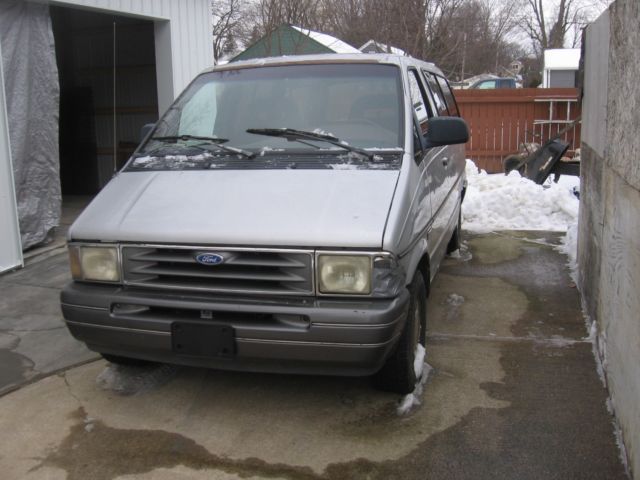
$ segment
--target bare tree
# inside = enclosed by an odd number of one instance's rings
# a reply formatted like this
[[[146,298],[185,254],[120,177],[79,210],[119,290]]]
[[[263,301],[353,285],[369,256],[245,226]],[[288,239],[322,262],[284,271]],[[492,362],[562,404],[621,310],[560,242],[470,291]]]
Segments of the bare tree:
[[[263,34],[269,33],[283,24],[287,24],[309,29],[318,29],[321,25],[323,16],[321,14],[321,2],[317,0],[259,0],[254,6],[259,27]]]
[[[348,43],[358,47],[370,39],[370,26],[365,23],[365,6],[366,0],[325,0],[323,10],[327,31]]]
[[[465,41],[463,35],[456,35],[452,36],[456,15],[459,10],[465,2],[465,0],[428,0],[426,5],[425,14],[426,18],[425,23],[426,30],[423,56],[432,61],[440,63],[448,61],[455,62],[454,58],[458,55]]]
[[[322,30],[324,18],[323,5],[326,0],[257,0],[248,2],[248,6],[244,14],[243,24],[239,34],[245,47],[264,37],[266,50],[276,55],[280,50],[280,36],[270,36],[274,31],[283,25],[289,25],[311,30]],[[301,48],[305,42],[301,38],[295,48]],[[272,45],[273,41],[277,43]]]
[[[470,75],[491,72],[501,74],[511,62],[520,55],[520,50],[516,44],[508,41],[509,35],[515,28],[514,13],[515,7],[512,2],[504,2],[500,0],[431,0],[427,14],[424,58],[435,62],[451,77],[462,79]]]
[[[234,51],[236,47],[235,41],[242,19],[242,7],[245,3],[241,0],[214,0],[212,3],[213,26],[212,30],[213,38],[213,48],[214,64],[217,64],[221,57]]]
[[[579,44],[580,30],[592,20],[597,13],[605,8],[610,0],[557,0],[555,10],[550,9],[543,0],[522,0],[522,14],[519,20],[520,27],[530,40],[535,54],[541,57],[543,50],[551,48],[564,48],[566,44],[567,33],[573,32],[570,44],[574,47]]]
[[[450,75],[462,76],[492,71],[499,72],[520,54],[518,46],[507,39],[516,24],[518,1],[494,0],[259,0],[253,0],[243,17],[239,35],[245,46],[274,31],[283,24],[288,24],[319,31],[333,35],[355,46],[359,46],[372,39],[382,44],[399,48],[413,56],[436,62]],[[280,41],[277,35],[272,38],[267,36],[267,51],[278,52],[277,46],[269,43]]]

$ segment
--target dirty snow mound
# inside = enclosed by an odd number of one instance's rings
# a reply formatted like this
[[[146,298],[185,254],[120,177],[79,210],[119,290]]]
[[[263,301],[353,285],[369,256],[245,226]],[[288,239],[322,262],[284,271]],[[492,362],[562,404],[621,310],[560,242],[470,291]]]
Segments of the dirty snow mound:
[[[396,409],[396,413],[400,416],[405,415],[411,411],[413,407],[421,404],[421,397],[426,383],[432,368],[429,364],[424,361],[425,357],[425,349],[423,345],[419,344],[416,347],[414,363],[414,369],[417,380],[413,392],[410,393],[401,398]]]
[[[468,244],[464,241],[462,241],[459,249],[456,250],[448,254],[448,257],[458,260],[462,262],[466,262],[470,261],[473,257],[471,252],[469,249]]]
[[[573,223],[568,226],[566,235],[565,235],[560,246],[558,246],[558,250],[568,256],[568,262],[572,279],[577,283],[577,251],[578,229],[577,218]]]
[[[458,307],[464,303],[465,299],[463,296],[455,294],[456,293],[450,293],[446,299],[446,303],[454,307]]]
[[[415,351],[414,366],[414,370],[416,378],[420,379],[424,369],[425,347],[421,344],[417,344]]]
[[[568,227],[577,221],[579,203],[572,191],[578,179],[565,179],[557,184],[553,182],[539,185],[523,177],[515,170],[508,175],[500,174],[487,174],[485,170],[479,171],[474,162],[467,159],[466,170],[468,186],[462,208],[464,229],[482,233],[498,230],[531,230],[566,231]]]

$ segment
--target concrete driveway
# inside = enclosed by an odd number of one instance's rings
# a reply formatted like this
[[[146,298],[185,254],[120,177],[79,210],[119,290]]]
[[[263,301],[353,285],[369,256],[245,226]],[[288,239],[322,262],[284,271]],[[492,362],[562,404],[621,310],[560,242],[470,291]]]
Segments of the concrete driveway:
[[[428,361],[432,368],[420,404],[403,417],[395,413],[399,397],[373,390],[366,379],[336,378],[243,374],[164,366],[122,369],[100,360],[61,372],[0,397],[0,470],[5,479],[225,479],[248,478],[312,479],[569,479],[627,479],[616,445],[610,416],[605,408],[606,392],[599,379],[580,308],[579,295],[568,276],[563,257],[550,246],[558,242],[557,234],[511,232],[470,237],[460,258],[447,259],[432,288],[428,306]]]
[[[61,315],[59,297],[61,288],[71,279],[69,271],[66,248],[59,248],[32,260],[27,260],[27,266],[23,269],[0,275],[0,395],[18,387],[26,382],[33,381],[75,364],[98,358],[95,354],[73,339],[67,330]]]

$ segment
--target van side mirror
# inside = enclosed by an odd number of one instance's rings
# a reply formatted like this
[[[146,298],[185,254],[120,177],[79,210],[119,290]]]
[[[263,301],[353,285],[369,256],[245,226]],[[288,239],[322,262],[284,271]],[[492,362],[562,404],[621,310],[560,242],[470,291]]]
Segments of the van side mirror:
[[[469,139],[469,131],[466,123],[462,118],[445,116],[447,117],[434,117],[429,119],[427,124],[428,128],[425,138],[427,148],[438,146],[458,144],[465,144]]]
[[[140,135],[140,142],[143,142],[150,133],[152,132],[155,127],[155,123],[148,123],[150,124],[146,124],[141,128]]]

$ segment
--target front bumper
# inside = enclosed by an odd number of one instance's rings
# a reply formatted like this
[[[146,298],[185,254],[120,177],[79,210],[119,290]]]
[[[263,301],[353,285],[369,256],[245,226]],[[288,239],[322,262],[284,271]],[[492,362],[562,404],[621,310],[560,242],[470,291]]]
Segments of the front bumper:
[[[393,348],[403,328],[410,297],[406,289],[395,299],[251,298],[195,294],[170,294],[118,286],[84,284],[71,282],[61,292],[62,313],[73,336],[97,352],[162,362],[223,369],[286,373],[345,375],[369,375],[378,371]],[[176,321],[226,325],[234,328],[236,350],[233,356],[192,356],[177,354],[172,350],[171,325]]]

